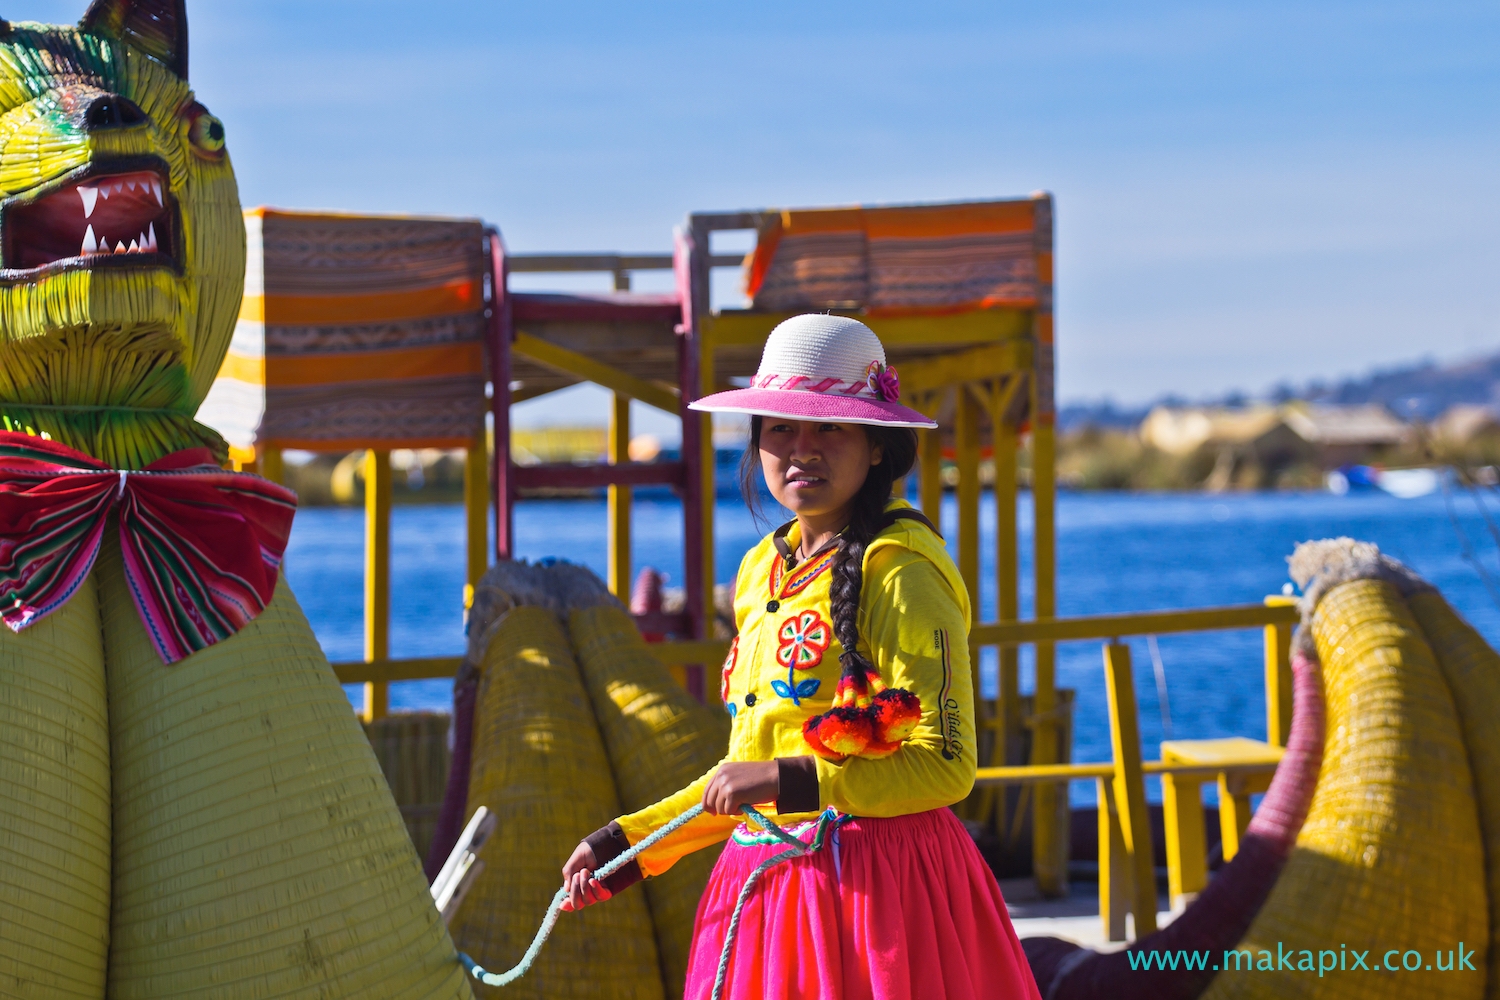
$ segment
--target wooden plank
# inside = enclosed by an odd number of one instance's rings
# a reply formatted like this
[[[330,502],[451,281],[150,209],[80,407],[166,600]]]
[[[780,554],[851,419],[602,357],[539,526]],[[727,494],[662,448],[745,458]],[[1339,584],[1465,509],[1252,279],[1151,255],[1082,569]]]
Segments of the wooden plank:
[[[390,517],[391,495],[390,454],[387,449],[369,449],[365,457],[365,543],[364,604],[364,652],[367,663],[389,658],[390,567]],[[388,711],[388,689],[385,681],[366,682],[364,716],[366,722],[385,717]]]
[[[1008,341],[920,359],[903,361],[898,367],[903,388],[909,387],[914,391],[922,391],[954,384],[998,377],[1028,370],[1032,362],[1032,347],[1027,341]]]
[[[490,492],[486,433],[482,428],[467,449],[464,468],[464,484],[466,543],[466,567],[465,608],[471,606],[473,589],[488,567],[488,523]]]
[[[1111,762],[1060,764],[1036,766],[1003,766],[981,767],[976,770],[975,785],[1000,785],[1023,784],[1064,780],[1084,780],[1102,777],[1112,777],[1115,769]]]
[[[387,683],[399,681],[450,678],[455,676],[462,662],[462,657],[437,657],[412,659],[339,662],[331,665],[341,684],[368,683]]]
[[[677,413],[681,405],[679,396],[665,388],[627,374],[586,356],[524,333],[516,333],[513,344],[515,352],[547,367],[599,385],[670,413]]]
[[[966,345],[991,344],[1021,339],[1031,330],[1030,310],[993,309],[938,316],[871,316],[852,311],[832,310],[834,314],[851,316],[870,326],[887,349],[938,344],[949,350]],[[776,313],[747,310],[723,310],[702,319],[717,347],[760,347],[769,332],[780,322],[797,313]],[[900,368],[904,377],[906,361]]]
[[[1033,562],[1035,615],[1042,620],[1056,615],[1054,438],[1052,426],[1034,422],[1032,432]],[[1056,898],[1067,894],[1068,827],[1065,788],[1043,785],[1036,789],[1033,831],[1033,867],[1040,892]],[[1038,764],[1055,763],[1061,756],[1055,712],[1057,697],[1055,676],[1056,650],[1051,643],[1043,641],[1035,645],[1035,681],[1033,709],[1038,721],[1033,731],[1031,763]],[[971,643],[983,641],[971,633]],[[1031,380],[1034,395],[1035,380]]]
[[[671,270],[673,266],[673,255],[669,253],[649,254],[580,253],[576,254],[529,253],[510,255],[511,272],[519,273],[626,272],[641,270]],[[737,267],[743,264],[744,254],[715,254],[710,257],[710,267]]]
[[[978,645],[1011,645],[1035,642],[1054,642],[1112,638],[1124,636],[1254,628],[1276,623],[1294,623],[1300,619],[1295,609],[1253,604],[1195,609],[1044,619],[1011,623],[987,623],[975,626],[971,635]]]
[[[943,492],[941,473],[941,438],[942,432],[941,427],[919,430],[919,504],[932,523],[941,529],[941,503]],[[932,419],[941,406],[941,395],[937,393],[928,393],[912,399],[914,407]]]
[[[514,318],[518,325],[547,322],[594,322],[632,324],[676,325],[681,320],[681,306],[674,295],[615,292],[601,293],[530,293],[512,293]]]
[[[508,284],[508,263],[503,242],[498,231],[492,227],[486,232],[490,253],[491,299],[486,331],[490,368],[493,443],[491,480],[494,491],[494,545],[497,559],[507,559],[512,555],[514,540],[514,486],[512,480],[510,409],[511,403],[513,319]]]
[[[258,448],[257,462],[259,475],[273,482],[280,484],[284,483],[284,467],[282,449],[275,446],[263,445]]]
[[[969,393],[959,390],[956,399],[954,432],[956,465],[958,480],[956,491],[958,514],[958,568],[968,590],[972,611],[971,622],[981,618],[979,578],[979,501],[980,497],[979,468],[979,412]],[[976,659],[974,685],[976,696],[979,689]]]
[[[690,226],[703,232],[748,229],[759,229],[767,217],[775,213],[765,210],[739,210],[737,211],[705,212],[693,212],[688,217]],[[706,244],[703,249],[708,251]]]
[[[1113,790],[1120,816],[1120,826],[1132,878],[1131,909],[1135,917],[1135,936],[1137,941],[1156,930],[1156,888],[1138,723],[1129,646],[1112,642],[1104,647],[1103,655],[1110,716],[1112,747],[1116,767]]]
[[[632,495],[630,486],[612,482],[607,491],[608,554],[607,580],[611,593],[628,606],[631,592],[631,517]],[[608,461],[613,468],[629,462],[628,450],[630,437],[630,397],[616,392],[612,398],[608,439]]]
[[[1126,941],[1126,917],[1130,909],[1133,877],[1125,844],[1120,813],[1112,779],[1100,777],[1097,782],[1098,797],[1097,818],[1098,831],[1099,909],[1105,939],[1109,941]]]
[[[568,463],[549,463],[514,467],[512,477],[517,489],[557,488],[574,489],[604,488],[617,484],[631,486],[658,485],[679,485],[684,481],[685,465],[681,462],[664,462],[642,463],[625,462],[620,464],[573,465]]]
[[[1013,377],[1004,389],[995,393],[995,402],[991,411],[996,519],[996,582],[998,598],[997,617],[1000,622],[1015,622],[1019,617],[1019,553],[1017,505],[1018,491],[1016,460],[1018,448],[1017,428],[1007,419],[1010,399],[1021,379]],[[1000,762],[1008,762],[1012,741],[1019,753],[1022,731],[1019,686],[1019,649],[1008,644],[999,648],[999,696],[997,710],[996,752]]]
[[[981,767],[976,770],[976,784],[1002,785],[1084,780],[1105,776],[1112,778],[1116,765],[1106,762],[1042,765]],[[1142,762],[1142,772],[1146,775],[1175,775],[1203,780],[1216,779],[1219,774],[1227,774],[1247,781],[1264,780],[1274,774],[1276,765],[1266,762],[1225,766],[1194,764],[1172,761],[1153,760]]]
[[[682,664],[721,664],[728,653],[729,641],[714,639],[686,641],[671,641],[647,644],[647,647],[658,660],[668,666]]]
[[[689,410],[688,405],[714,385],[712,356],[704,321],[711,311],[709,254],[711,225],[689,215],[688,225],[674,237],[675,269],[679,299],[683,302],[683,323],[678,329],[678,382],[681,392],[680,414],[682,431],[681,454],[686,467],[683,480],[684,573],[685,605],[692,639],[706,640],[711,636],[714,572],[713,520],[715,455],[710,414]],[[701,701],[705,698],[704,661],[684,661],[683,685]]]
[[[1273,746],[1284,747],[1289,737],[1293,703],[1293,683],[1291,667],[1291,643],[1295,625],[1292,621],[1265,625],[1264,644],[1267,721],[1267,742]],[[1266,597],[1264,603],[1269,607],[1295,607],[1296,599],[1290,596],[1275,595]]]
[[[1168,773],[1162,775],[1163,809],[1170,901],[1174,909],[1188,902],[1207,886],[1207,860],[1205,818],[1201,797],[1202,779]]]
[[[1250,792],[1234,785],[1229,774],[1221,772],[1218,780],[1219,792],[1219,810],[1222,859],[1227,863],[1235,857],[1251,817]]]
[[[647,612],[632,615],[639,631],[644,635],[666,635],[670,634],[685,635],[691,631],[691,622],[684,612]]]

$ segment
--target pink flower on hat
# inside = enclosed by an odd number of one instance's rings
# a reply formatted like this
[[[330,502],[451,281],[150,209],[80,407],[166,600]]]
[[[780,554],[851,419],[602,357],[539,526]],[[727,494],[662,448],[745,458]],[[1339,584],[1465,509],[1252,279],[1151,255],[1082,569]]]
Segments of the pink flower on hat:
[[[878,395],[887,402],[897,402],[900,397],[899,377],[896,369],[879,361],[872,361],[866,371],[866,381],[870,390]]]

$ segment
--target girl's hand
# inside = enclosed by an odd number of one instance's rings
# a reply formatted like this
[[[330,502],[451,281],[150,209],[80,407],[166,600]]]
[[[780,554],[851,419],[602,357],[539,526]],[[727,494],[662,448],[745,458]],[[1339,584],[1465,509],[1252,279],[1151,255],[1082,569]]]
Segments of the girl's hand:
[[[731,762],[721,765],[705,791],[702,802],[705,812],[712,815],[727,815],[735,813],[745,804],[755,805],[774,802],[779,794],[779,768],[777,762],[773,761]]]
[[[610,898],[611,894],[601,881],[593,877],[593,871],[597,866],[594,852],[587,842],[580,842],[561,871],[569,894],[561,909],[565,911],[573,911]]]

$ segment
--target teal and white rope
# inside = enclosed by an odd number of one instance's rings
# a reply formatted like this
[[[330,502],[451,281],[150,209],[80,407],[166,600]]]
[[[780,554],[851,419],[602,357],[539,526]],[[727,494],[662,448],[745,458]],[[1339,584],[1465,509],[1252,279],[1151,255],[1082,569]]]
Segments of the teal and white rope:
[[[750,874],[740,892],[727,931],[716,974],[711,1000],[720,1000],[742,910],[760,877],[772,867],[787,860],[816,852],[822,847],[827,828],[837,823],[837,815],[831,808],[820,815],[813,840],[806,843],[793,836],[748,804],[741,810],[761,828],[788,845],[788,849],[773,856],[762,863]],[[554,896],[535,937],[517,965],[501,974],[488,972],[465,953],[458,956],[474,978],[488,986],[503,987],[521,978],[529,971],[558,921],[568,891],[565,884]],[[641,853],[703,813],[703,806],[699,803],[673,819],[594,872],[593,878],[603,880],[630,863]]]
[[[743,908],[752,894],[756,883],[767,870],[782,862],[813,853],[821,849],[827,828],[836,821],[837,814],[831,809],[821,814],[817,822],[816,833],[810,842],[805,843],[762,815],[751,806],[745,805],[742,810],[765,830],[787,844],[788,849],[772,856],[755,868],[747,878],[738,896],[726,933],[716,973],[711,1000],[720,1000]]]

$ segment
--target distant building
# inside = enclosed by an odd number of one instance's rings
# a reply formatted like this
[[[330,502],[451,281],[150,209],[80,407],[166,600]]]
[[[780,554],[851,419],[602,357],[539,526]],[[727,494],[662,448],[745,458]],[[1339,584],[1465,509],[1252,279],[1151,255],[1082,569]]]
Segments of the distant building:
[[[1282,408],[1285,424],[1302,439],[1315,447],[1322,465],[1328,468],[1364,461],[1377,451],[1405,443],[1411,437],[1412,429],[1382,406],[1374,404],[1353,405],[1349,406],[1291,403]]]
[[[1185,456],[1206,448],[1217,452],[1216,466],[1207,483],[1210,488],[1228,486],[1237,467],[1250,460],[1267,471],[1302,463],[1316,464],[1326,469],[1366,460],[1378,451],[1404,443],[1411,432],[1408,426],[1378,405],[1337,406],[1294,402],[1277,406],[1257,405],[1240,408],[1184,407],[1157,407],[1147,415],[1138,432],[1143,443],[1169,454]]]
[[[1438,418],[1433,425],[1434,436],[1452,444],[1468,444],[1480,436],[1500,429],[1500,416],[1493,407],[1471,404],[1458,404],[1451,407]]]
[[[1271,406],[1256,406],[1239,409],[1196,407],[1177,407],[1159,406],[1152,409],[1140,426],[1139,435],[1143,443],[1173,455],[1189,455],[1205,445],[1243,445],[1254,441],[1278,426],[1282,421],[1279,409]]]

